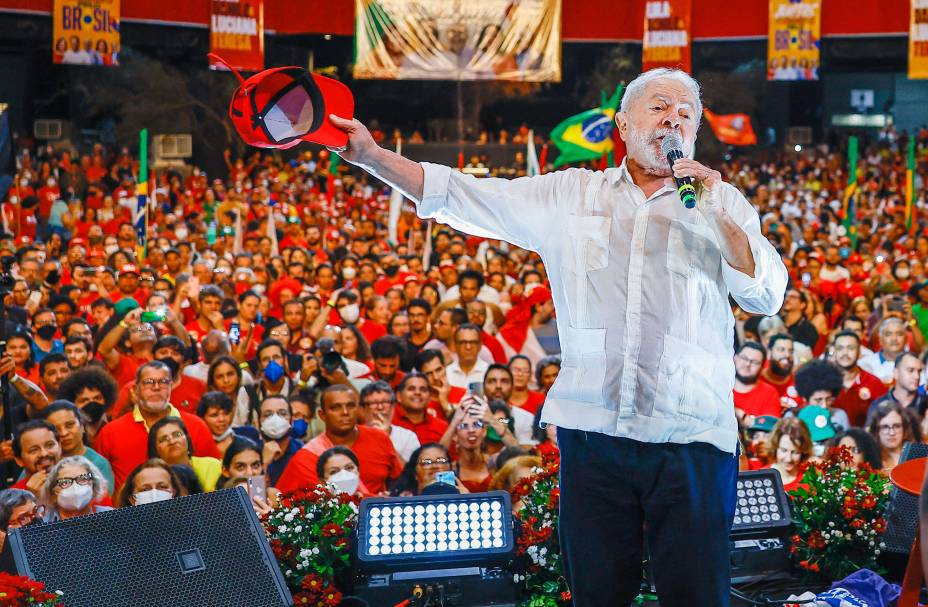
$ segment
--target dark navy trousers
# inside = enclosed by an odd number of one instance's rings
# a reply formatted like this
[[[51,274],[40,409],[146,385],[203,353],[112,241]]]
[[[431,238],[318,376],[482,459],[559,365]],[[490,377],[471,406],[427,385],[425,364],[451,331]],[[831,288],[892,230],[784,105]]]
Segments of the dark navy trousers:
[[[738,458],[708,444],[648,443],[558,427],[558,441],[561,455],[559,537],[566,575],[575,607],[627,607],[638,594],[642,578],[642,549],[646,535],[656,589],[661,607],[728,607],[730,583],[729,534],[734,514]]]

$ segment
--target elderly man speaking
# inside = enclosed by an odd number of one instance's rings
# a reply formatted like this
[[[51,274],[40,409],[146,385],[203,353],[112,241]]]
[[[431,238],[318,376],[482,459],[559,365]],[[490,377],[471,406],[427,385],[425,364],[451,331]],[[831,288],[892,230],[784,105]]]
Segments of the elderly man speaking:
[[[418,214],[472,234],[505,240],[541,254],[550,279],[563,351],[563,367],[545,402],[542,422],[557,425],[560,451],[560,541],[575,607],[629,606],[640,588],[643,541],[645,534],[662,607],[689,606],[721,607],[729,604],[729,533],[735,505],[738,436],[732,397],[734,320],[727,298],[730,293],[743,309],[757,314],[775,315],[783,300],[788,274],[778,255],[762,234],[757,213],[736,188],[722,181],[721,174],[691,159],[702,110],[698,83],[684,72],[662,68],[645,72],[628,85],[615,120],[629,153],[621,166],[600,172],[574,169],[512,180],[478,179],[431,163],[417,163],[378,147],[360,121],[329,118],[350,135],[342,157],[398,188],[417,203]],[[696,209],[685,208],[670,176],[692,177],[698,192]],[[663,138],[673,133],[682,139],[684,157],[670,166],[660,147]]]

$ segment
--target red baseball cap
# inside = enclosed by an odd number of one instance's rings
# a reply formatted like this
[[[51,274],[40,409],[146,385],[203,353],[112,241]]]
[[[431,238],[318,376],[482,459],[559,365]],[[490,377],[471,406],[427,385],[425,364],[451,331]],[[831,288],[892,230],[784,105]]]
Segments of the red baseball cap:
[[[354,112],[354,98],[348,87],[339,81],[315,74],[296,66],[279,67],[261,71],[246,80],[220,57],[211,53],[211,58],[226,65],[241,82],[230,103],[229,114],[236,129],[245,142],[255,147],[289,149],[304,140],[340,149],[347,145],[348,135],[329,120],[330,113],[351,120]]]
[[[122,276],[131,274],[135,274],[136,276],[140,276],[140,272],[136,265],[132,264],[124,264],[120,269],[117,276]]]
[[[78,237],[70,240],[68,244],[68,248],[79,246],[86,247],[86,241],[82,238]]]

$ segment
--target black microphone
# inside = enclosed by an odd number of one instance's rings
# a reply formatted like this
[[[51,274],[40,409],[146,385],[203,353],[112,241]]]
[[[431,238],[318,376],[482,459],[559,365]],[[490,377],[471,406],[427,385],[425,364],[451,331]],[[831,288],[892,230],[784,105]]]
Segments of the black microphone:
[[[674,131],[666,135],[661,142],[661,152],[665,155],[672,170],[675,161],[684,158],[682,150],[683,142],[679,134]],[[692,178],[688,177],[679,178],[675,176],[673,178],[677,188],[678,195],[686,208],[691,209],[696,206],[696,192]]]

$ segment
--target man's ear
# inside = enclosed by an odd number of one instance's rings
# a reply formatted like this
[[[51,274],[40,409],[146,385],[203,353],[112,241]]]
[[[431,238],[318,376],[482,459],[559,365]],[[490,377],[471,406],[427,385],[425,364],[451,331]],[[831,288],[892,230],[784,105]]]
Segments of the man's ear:
[[[628,116],[626,112],[616,112],[614,119],[617,128],[619,132],[620,136],[623,141],[626,141],[626,135],[628,127]]]

